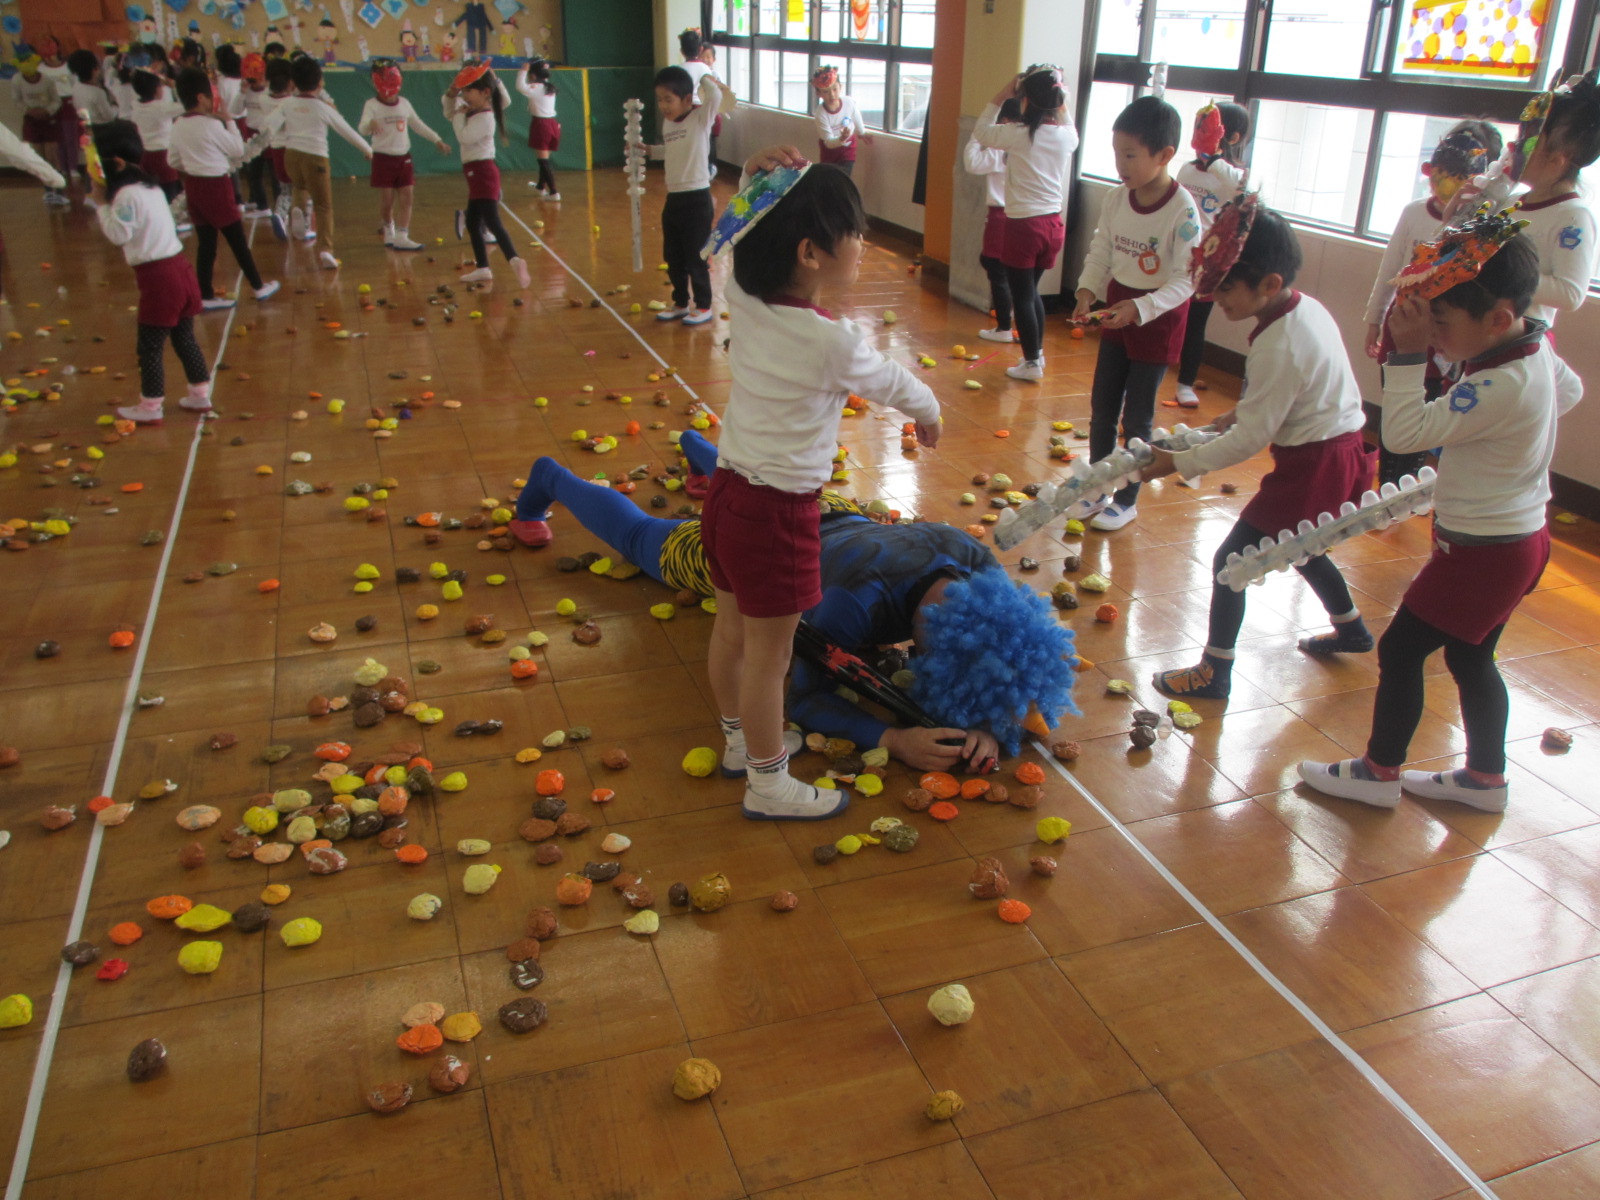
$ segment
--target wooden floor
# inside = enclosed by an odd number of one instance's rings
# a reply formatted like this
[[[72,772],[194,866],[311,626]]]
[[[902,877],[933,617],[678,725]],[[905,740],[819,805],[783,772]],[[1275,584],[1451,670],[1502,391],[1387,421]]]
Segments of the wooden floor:
[[[901,809],[908,772],[821,829],[742,821],[737,783],[687,778],[678,760],[717,739],[704,666],[711,617],[691,608],[662,625],[646,611],[669,595],[653,582],[558,573],[556,558],[602,548],[559,514],[550,550],[480,551],[470,529],[429,544],[404,515],[473,516],[548,453],[586,474],[668,463],[688,388],[654,408],[654,350],[715,407],[726,397],[725,325],[662,328],[626,305],[664,296],[653,248],[633,275],[620,173],[564,178],[560,213],[540,212],[520,178],[507,181],[514,213],[544,220],[550,252],[508,220],[536,278],[522,305],[497,254],[497,289],[430,304],[457,275],[455,238],[412,258],[383,252],[368,187],[338,184],[340,273],[256,231],[265,274],[287,281],[278,299],[201,319],[203,343],[226,359],[186,492],[192,417],[107,444],[94,491],[71,483],[113,402],[135,399],[131,273],[82,212],[48,213],[30,188],[0,194],[9,259],[0,371],[26,388],[61,380],[60,402],[23,402],[1,427],[22,461],[0,474],[0,518],[75,515],[71,536],[0,557],[0,740],[22,754],[0,777],[0,993],[32,996],[33,1023],[0,1034],[0,1156],[12,1160],[42,1045],[51,1056],[20,1196],[214,1198],[445,1196],[716,1200],[739,1197],[1152,1200],[1434,1200],[1471,1195],[1465,1178],[1137,852],[1143,846],[1507,1200],[1578,1200],[1600,1186],[1600,666],[1600,541],[1592,524],[1558,525],[1553,564],[1501,642],[1512,707],[1513,806],[1502,818],[1407,799],[1392,814],[1308,796],[1293,785],[1299,759],[1344,757],[1363,748],[1376,676],[1372,658],[1312,662],[1293,643],[1321,623],[1315,599],[1291,577],[1253,591],[1231,705],[1145,754],[1128,754],[1129,701],[1103,689],[1191,662],[1204,635],[1210,554],[1254,488],[1263,459],[1186,488],[1151,488],[1126,532],[1027,543],[1047,589],[1069,549],[1112,578],[1115,625],[1068,613],[1085,657],[1072,777],[1116,822],[1052,769],[1039,813],[972,803],[947,827]],[[913,273],[904,250],[875,243],[843,311],[865,317],[903,361],[926,352],[947,419],[940,450],[902,456],[897,422],[872,412],[843,422],[854,495],[963,525],[974,471],[1046,479],[1051,420],[1087,421],[1094,348],[1052,321],[1046,383],[1007,382],[1005,351],[970,367],[950,356],[982,323]],[[410,741],[467,790],[411,804],[407,836],[431,856],[404,866],[374,840],[346,842],[343,874],[228,860],[219,837],[263,791],[315,783],[315,746],[336,739],[366,763]],[[709,916],[668,908],[653,939],[620,928],[629,911],[604,884],[545,947],[547,1026],[515,1037],[494,1016],[513,997],[504,948],[612,830],[634,840],[623,861],[655,887],[725,871],[735,902]],[[175,961],[186,935],[144,909],[163,893],[236,909],[274,882],[294,889],[265,934],[220,929],[221,968],[191,977]],[[1381,629],[1428,546],[1416,521],[1337,552],[1369,621]],[[425,1084],[430,1063],[396,1049],[402,1014],[421,1001],[482,1015],[477,1041],[448,1047],[473,1069],[466,1090],[440,1097]],[[400,714],[360,731],[348,712],[308,718],[308,699],[343,694],[370,655],[445,715],[426,730]],[[544,868],[516,832],[549,765],[593,827]],[[923,834],[908,856],[874,849],[818,867],[810,850],[884,815],[906,816]],[[1436,661],[1415,755],[1442,765],[1464,748],[1454,689]],[[975,855],[1000,857],[1034,916],[1014,927],[966,893]],[[481,613],[511,636],[547,631],[536,681],[512,681],[505,650],[461,633]],[[120,982],[57,973],[77,902],[85,938],[131,965]],[[84,805],[165,779],[176,789],[98,835]],[[1053,881],[1028,875],[1036,816],[1074,822]],[[691,1053],[719,1064],[724,1083],[708,1103],[675,1100],[671,1073]],[[446,234],[460,181],[425,177],[413,234]],[[956,979],[972,989],[977,1016],[956,1030],[931,1022],[927,994]],[[666,421],[600,458],[573,447],[573,430],[621,433],[628,419]],[[150,1036],[169,1046],[169,1070],[141,1085],[124,1077],[128,1050]],[[386,1118],[367,1111],[366,1091],[389,1080],[416,1086],[410,1109]],[[343,509],[354,485],[394,478],[381,521]],[[555,609],[567,597],[594,614],[604,641],[578,647]],[[583,724],[594,738],[520,766],[513,752]],[[469,572],[462,601],[445,602],[425,571],[434,561]],[[303,915],[323,923],[320,943],[289,950],[277,931]],[[418,402],[388,441],[363,426],[402,397]],[[922,1107],[938,1088],[966,1098],[954,1123],[929,1123]],[[195,836],[173,819],[193,803],[220,807],[222,824]],[[472,861],[504,867],[488,895],[463,893]],[[77,824],[50,834],[38,816],[47,805],[78,806]],[[444,899],[431,923],[407,919],[406,902],[425,891]],[[498,737],[452,737],[460,720],[502,719]],[[137,945],[113,947],[106,932],[125,920],[145,927]],[[1225,409],[1235,384],[1213,377],[1203,413]],[[1540,750],[1549,725],[1575,733],[1567,755]],[[177,853],[198,836],[208,860],[185,871]],[[369,595],[352,592],[361,563],[382,574]],[[484,859],[457,854],[465,837],[494,843]],[[613,746],[633,757],[621,774],[599,763]],[[776,889],[798,893],[792,914],[768,908]],[[423,568],[424,583],[397,585],[396,567]],[[121,626],[137,633],[134,649],[107,647]],[[329,646],[306,636],[321,621],[339,631]],[[287,498],[297,478],[332,490]],[[126,712],[137,692],[165,702]]]

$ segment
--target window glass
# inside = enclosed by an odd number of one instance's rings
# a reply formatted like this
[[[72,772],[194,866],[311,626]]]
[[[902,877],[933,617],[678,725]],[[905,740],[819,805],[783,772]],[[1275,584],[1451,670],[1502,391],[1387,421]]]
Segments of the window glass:
[[[888,0],[849,0],[844,16],[845,40],[881,43],[886,41]]]
[[[1428,182],[1422,171],[1439,140],[1456,122],[1455,118],[1426,116],[1421,114],[1389,113],[1385,117],[1371,210],[1366,235],[1385,239],[1392,233],[1406,204],[1427,194]],[[1516,126],[1494,123],[1503,140],[1514,135]]]
[[[780,55],[778,51],[764,50],[754,51],[756,61],[757,79],[756,103],[772,107],[780,107],[781,88]]]
[[[731,0],[731,33],[738,36],[747,36],[753,32],[751,17],[751,0]]]
[[[711,6],[712,10],[711,29],[712,33],[728,31],[728,0],[714,0]]]
[[[1339,4],[1325,0],[1274,0],[1269,23],[1264,67],[1267,72],[1338,78],[1358,78],[1361,73],[1366,46],[1370,8],[1363,0],[1340,0]]]
[[[920,137],[926,124],[932,79],[932,65],[906,63],[900,65],[898,72],[895,131],[909,135]]]
[[[718,73],[729,85],[739,99],[749,101],[752,97],[750,75],[750,50],[729,46],[719,46]]]
[[[1177,153],[1171,168],[1174,174],[1180,165],[1195,156],[1190,144],[1196,113],[1214,99],[1221,101],[1232,99],[1227,96],[1214,96],[1209,93],[1187,92],[1169,88],[1163,98],[1176,109],[1181,119],[1181,135]]]
[[[1259,101],[1253,143],[1251,178],[1266,204],[1290,215],[1345,228],[1353,228],[1366,166],[1373,113],[1369,110],[1342,108],[1296,102]]]
[[[755,0],[758,11],[758,24],[757,33],[768,36],[782,36],[786,6],[786,0]]]
[[[1097,29],[1096,48],[1097,54],[1136,55],[1139,47],[1142,0],[1100,0],[1100,9]]]
[[[1080,116],[1081,160],[1084,173],[1112,180],[1117,179],[1111,142],[1112,126],[1118,115],[1133,100],[1133,88],[1128,85],[1095,81],[1091,86],[1087,113]]]
[[[856,101],[865,124],[871,127],[881,129],[885,127],[884,110],[887,81],[886,62],[861,58],[847,58],[845,62],[846,92]]]
[[[902,0],[900,9],[901,17],[899,45],[909,47],[930,48],[934,47],[934,33],[936,0]]]
[[[843,41],[845,36],[844,30],[849,10],[849,0],[820,0],[821,15],[821,31],[819,36],[821,41]]]
[[[1193,0],[1160,0],[1155,7],[1155,23],[1152,60],[1172,64],[1230,68],[1238,63],[1243,37],[1246,0],[1210,0],[1204,3]]]
[[[783,74],[780,107],[792,112],[808,113],[811,94],[809,57],[806,53],[782,52],[781,61]]]
[[[1407,0],[1401,22],[1396,67],[1401,74],[1438,75],[1463,79],[1525,81],[1534,79],[1543,65],[1554,4],[1546,0]]]

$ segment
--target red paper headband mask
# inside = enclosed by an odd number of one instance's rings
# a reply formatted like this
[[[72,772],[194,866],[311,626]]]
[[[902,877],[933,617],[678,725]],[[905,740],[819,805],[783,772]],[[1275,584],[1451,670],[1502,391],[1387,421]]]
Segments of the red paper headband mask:
[[[385,63],[372,71],[372,83],[379,98],[386,103],[392,102],[399,96],[402,85],[402,74],[399,68],[391,63]]]

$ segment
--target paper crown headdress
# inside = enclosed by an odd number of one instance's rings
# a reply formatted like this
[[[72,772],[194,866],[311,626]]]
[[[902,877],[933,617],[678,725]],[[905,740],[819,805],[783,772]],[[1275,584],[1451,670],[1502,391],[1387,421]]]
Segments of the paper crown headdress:
[[[701,256],[708,261],[724,250],[736,244],[793,189],[809,170],[812,164],[808,163],[798,168],[784,166],[756,174],[745,188],[731,199],[719,217]]]
[[[1219,209],[1205,239],[1192,252],[1190,273],[1195,283],[1195,298],[1208,301],[1240,258],[1260,208],[1259,194],[1245,191]]]
[[[1529,222],[1515,216],[1516,204],[1497,210],[1492,203],[1485,203],[1464,221],[1444,229],[1433,239],[1416,245],[1410,262],[1394,280],[1397,294],[1431,300],[1476,277],[1486,263]]]
[[[1489,148],[1477,134],[1467,128],[1451,134],[1439,142],[1424,169],[1426,174],[1438,171],[1461,177],[1470,177],[1481,173],[1489,167]]]
[[[242,57],[240,70],[241,76],[244,80],[260,81],[265,79],[266,71],[266,62],[264,56],[257,52],[251,52]]]
[[[452,85],[456,90],[460,90],[483,79],[490,72],[490,62],[486,58],[466,63],[455,77]]]
[[[833,86],[839,79],[839,69],[833,65],[821,65],[811,76],[812,85],[816,90],[821,91]]]

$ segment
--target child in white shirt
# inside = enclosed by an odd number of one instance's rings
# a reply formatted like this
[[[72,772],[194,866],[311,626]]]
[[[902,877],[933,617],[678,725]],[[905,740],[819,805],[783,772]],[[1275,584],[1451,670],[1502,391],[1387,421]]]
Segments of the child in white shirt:
[[[672,288],[672,307],[656,314],[659,321],[682,320],[685,325],[696,326],[710,322],[714,315],[709,267],[700,254],[713,229],[714,209],[710,188],[709,147],[710,130],[718,109],[733,107],[734,93],[711,72],[701,76],[697,101],[690,73],[681,66],[663,68],[654,79],[657,109],[662,119],[663,145],[651,148],[652,157],[664,160],[668,194],[661,213],[664,255]]]
[[[101,65],[91,50],[81,49],[71,52],[65,63],[74,76],[71,91],[71,98],[80,118],[91,127],[108,123],[116,118],[115,103],[103,83]]]
[[[837,166],[847,174],[852,174],[857,157],[857,144],[871,144],[873,139],[867,132],[858,103],[843,93],[838,67],[824,64],[813,73],[811,81],[817,97],[813,112],[819,139],[820,161]]]
[[[181,193],[182,187],[176,171],[169,165],[167,153],[172,125],[183,112],[182,106],[168,94],[168,79],[149,70],[135,69],[130,80],[137,98],[132,118],[144,147],[144,159],[140,166],[144,173],[156,182],[171,201]]]
[[[31,54],[17,61],[17,74],[12,77],[11,88],[17,107],[23,111],[22,139],[47,161],[59,164],[59,117],[62,101],[54,82],[42,73],[40,57],[36,54]],[[43,202],[52,206],[71,206],[64,189],[46,186]]]
[[[33,175],[47,187],[61,188],[65,186],[65,179],[56,169],[20,138],[8,127],[0,124],[0,162]],[[0,237],[0,264],[3,264],[4,242]]]
[[[1593,71],[1554,93],[1533,149],[1527,155],[1519,178],[1530,190],[1522,196],[1518,216],[1529,223],[1524,232],[1538,250],[1542,274],[1528,315],[1554,328],[1561,313],[1576,311],[1585,302],[1600,248],[1594,211],[1580,184],[1580,172],[1600,158],[1600,91]]]
[[[269,96],[266,87],[266,60],[261,54],[253,52],[242,57],[240,69],[241,81],[238,126],[241,137],[248,145],[265,121]],[[244,178],[248,194],[248,215],[264,216],[269,210],[266,182],[271,172],[274,199],[279,189],[270,149],[250,159],[245,165]]]
[[[980,329],[979,336],[987,340],[1014,343],[1017,337],[1013,329],[1013,305],[1006,268],[1002,260],[1005,228],[1006,151],[984,146],[974,135],[963,147],[963,163],[967,172],[984,180],[987,212],[982,236],[979,260],[989,281],[991,300],[990,310],[995,319],[995,327]],[[1002,105],[998,118],[999,122],[1016,122],[1021,116],[1021,104],[1014,97]]]
[[[105,184],[91,184],[101,228],[110,241],[121,248],[136,276],[139,292],[137,344],[141,379],[141,403],[116,409],[120,417],[143,424],[159,424],[163,418],[165,384],[163,353],[169,336],[185,370],[190,389],[179,405],[188,411],[203,412],[210,410],[210,375],[204,355],[193,334],[193,317],[202,311],[200,290],[194,269],[183,254],[169,205],[163,193],[139,165],[146,153],[133,122],[117,120],[94,130],[94,143],[106,176]]]
[[[527,99],[530,115],[528,146],[536,152],[538,164],[537,193],[542,200],[559,202],[561,198],[550,161],[551,154],[559,150],[561,129],[556,113],[556,90],[552,77],[552,68],[544,58],[537,56],[528,60],[524,71],[516,76],[517,90]]]
[[[357,127],[358,132],[371,138],[373,147],[371,186],[379,190],[385,246],[399,251],[418,251],[424,247],[408,236],[414,195],[414,167],[410,152],[410,132],[414,130],[432,141],[441,153],[448,154],[452,151],[447,143],[421,120],[408,100],[401,96],[402,76],[399,67],[387,59],[373,60],[371,76],[376,96],[367,100]]]
[[[532,284],[528,263],[518,255],[500,218],[501,178],[495,158],[495,137],[503,128],[503,114],[511,98],[486,61],[464,68],[443,98],[444,113],[451,122],[461,147],[462,167],[468,183],[468,205],[456,213],[457,236],[469,235],[476,267],[459,277],[462,282],[490,282],[494,275],[488,264],[486,234],[492,235],[508,260],[520,288],[526,289]]]
[[[1120,428],[1125,439],[1150,439],[1156,395],[1167,367],[1180,357],[1187,310],[1194,286],[1188,270],[1193,249],[1199,242],[1199,216],[1193,200],[1167,172],[1183,128],[1178,112],[1154,95],[1134,100],[1113,123],[1113,150],[1122,184],[1107,193],[1079,283],[1074,319],[1087,320],[1091,304],[1103,293],[1110,306],[1097,316],[1102,330],[1093,385],[1090,448],[1096,461],[1115,449]],[[1125,485],[1091,521],[1096,530],[1115,531],[1137,518],[1138,481]]]
[[[748,773],[743,815],[759,820],[817,820],[838,814],[849,804],[845,792],[822,791],[791,776],[783,724],[784,683],[800,613],[821,601],[819,496],[833,472],[839,414],[850,393],[864,394],[913,418],[921,444],[934,447],[939,439],[939,407],[927,385],[871,347],[864,332],[816,305],[822,289],[849,285],[857,276],[865,227],[859,196],[850,178],[831,166],[810,167],[749,224],[736,247],[727,298],[732,320],[731,383],[716,467],[705,502],[701,528],[718,604],[708,666],[726,740],[724,774]],[[746,175],[784,167],[786,173],[760,182],[781,189],[805,162],[793,148],[775,147],[751,157]]]
[[[1196,203],[1202,245],[1217,211],[1243,191],[1249,170],[1243,165],[1250,127],[1249,111],[1237,103],[1209,103],[1196,114],[1191,144],[1198,157],[1183,164],[1175,177]],[[1205,333],[1213,303],[1195,298],[1190,303],[1179,361],[1175,399],[1162,404],[1186,408],[1198,408],[1199,400],[1195,388],[1206,342]]]

